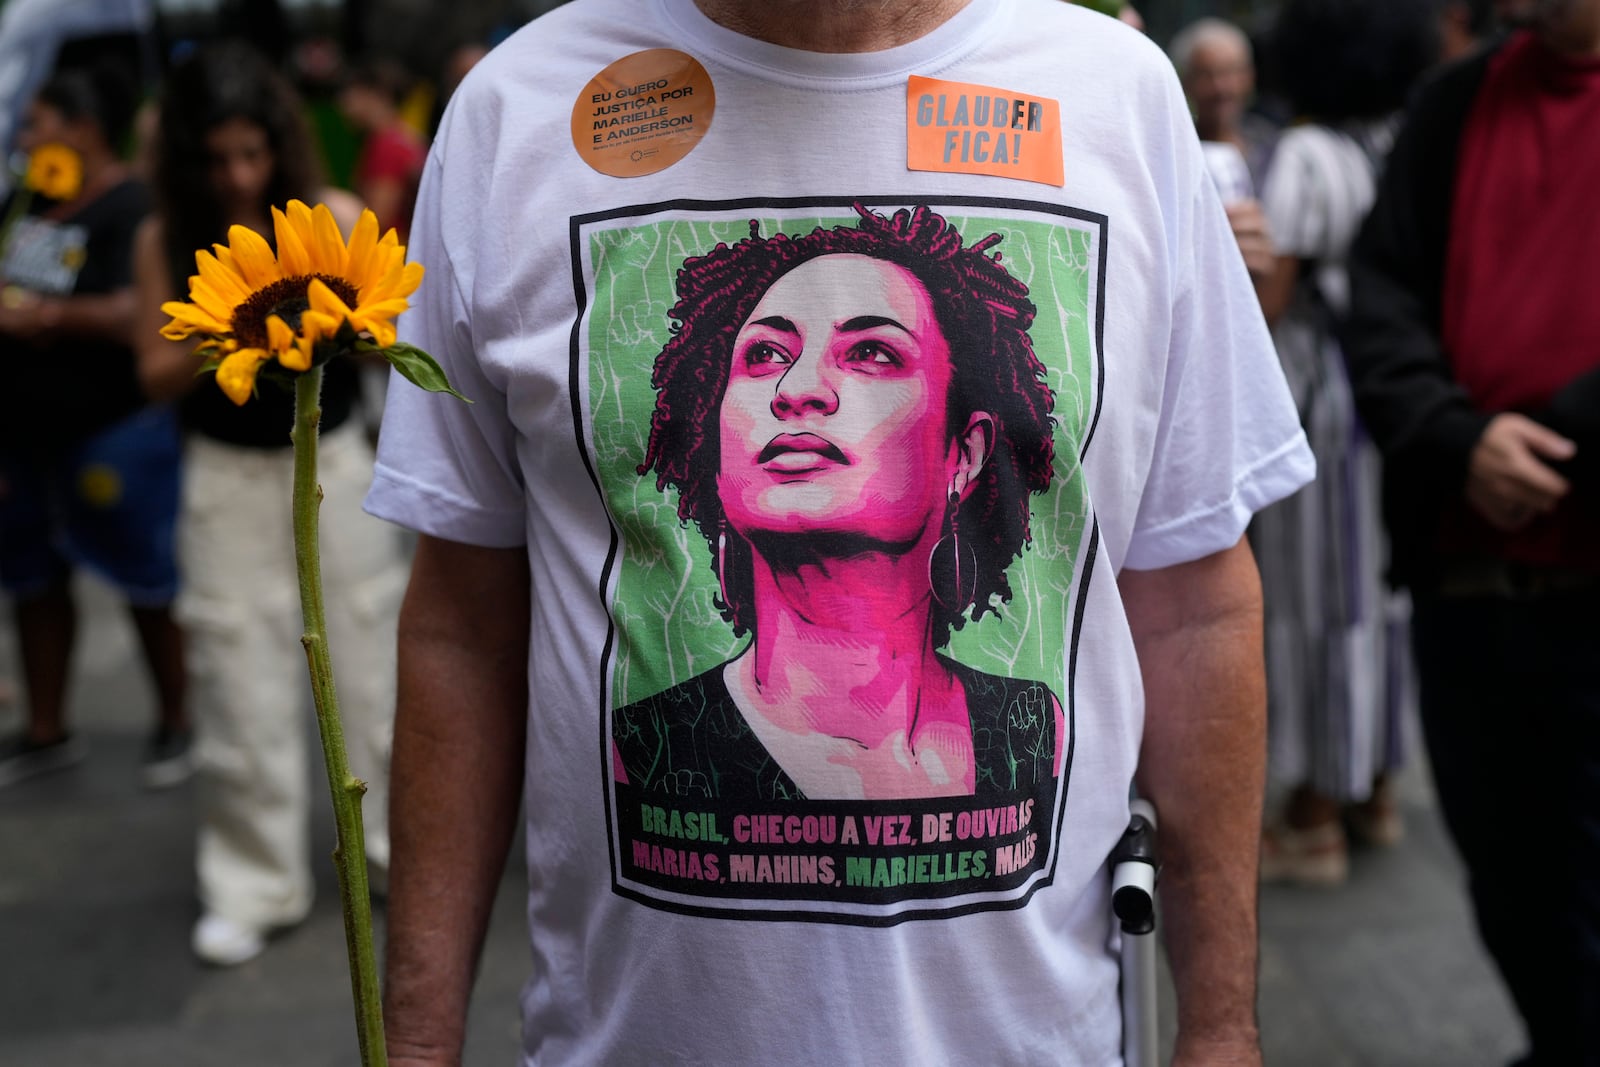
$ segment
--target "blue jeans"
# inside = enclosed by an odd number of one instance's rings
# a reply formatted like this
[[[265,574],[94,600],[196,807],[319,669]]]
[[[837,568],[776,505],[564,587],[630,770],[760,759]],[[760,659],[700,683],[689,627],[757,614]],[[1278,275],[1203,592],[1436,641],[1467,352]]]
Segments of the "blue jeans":
[[[1592,587],[1526,596],[1415,596],[1413,630],[1424,731],[1444,817],[1467,868],[1479,931],[1529,1029],[1532,1065],[1600,1065],[1600,581]]]
[[[176,414],[170,407],[150,407],[94,434],[59,455],[47,458],[0,453],[0,585],[19,599],[28,599],[64,580],[77,566],[89,567],[120,590],[130,603],[141,608],[171,604],[179,586],[174,543],[179,500],[181,441]]]

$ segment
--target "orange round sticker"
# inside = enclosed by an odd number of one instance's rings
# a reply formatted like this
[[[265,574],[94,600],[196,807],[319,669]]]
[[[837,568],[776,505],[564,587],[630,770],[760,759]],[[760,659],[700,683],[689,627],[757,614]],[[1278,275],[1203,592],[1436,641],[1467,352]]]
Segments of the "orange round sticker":
[[[596,171],[615,177],[636,177],[659,172],[687,156],[708,132],[715,107],[715,92],[708,72],[693,56],[673,49],[651,49],[626,56],[607,66],[585,86],[574,105],[571,120],[572,141],[580,157]]]

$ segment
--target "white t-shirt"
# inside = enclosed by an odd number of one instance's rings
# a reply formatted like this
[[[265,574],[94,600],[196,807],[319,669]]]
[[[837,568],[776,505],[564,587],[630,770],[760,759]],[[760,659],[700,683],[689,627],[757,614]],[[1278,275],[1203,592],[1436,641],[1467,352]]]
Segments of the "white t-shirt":
[[[924,38],[885,53],[802,54],[739,36],[708,21],[689,0],[578,0],[529,25],[486,58],[457,92],[426,168],[410,248],[428,272],[402,333],[437,357],[473,406],[393,384],[369,510],[433,536],[485,546],[530,546],[533,604],[526,789],[533,975],[524,995],[527,1064],[1112,1064],[1120,1061],[1118,979],[1105,859],[1124,829],[1143,719],[1140,676],[1114,577],[1122,567],[1159,568],[1233,546],[1253,511],[1307,482],[1313,466],[1174,76],[1162,52],[1123,25],[1057,0],[976,0]],[[704,67],[716,97],[667,76],[597,89],[589,80],[618,59],[655,48],[684,52]],[[677,163],[632,178],[602,174],[585,160],[615,131],[641,154],[681,152],[686,128],[702,137]],[[1047,137],[1058,104],[1065,184],[1018,180],[1002,171]],[[907,146],[917,125],[982,174],[933,172]],[[885,671],[836,706],[817,700],[875,665]],[[921,719],[965,705],[967,718],[934,740]],[[970,605],[947,645],[937,603]],[[904,618],[918,619],[928,641],[903,657]],[[860,710],[861,737],[840,743],[839,713]],[[908,92],[912,75],[968,84]],[[917,668],[887,695],[878,683],[910,661]]]

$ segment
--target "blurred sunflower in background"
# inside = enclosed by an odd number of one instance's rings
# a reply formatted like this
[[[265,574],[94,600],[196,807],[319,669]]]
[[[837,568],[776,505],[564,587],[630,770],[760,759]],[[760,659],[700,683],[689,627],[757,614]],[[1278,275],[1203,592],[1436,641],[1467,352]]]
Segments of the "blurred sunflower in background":
[[[197,350],[215,367],[218,385],[235,404],[243,405],[254,393],[258,373],[271,361],[290,373],[303,373],[341,351],[352,351],[365,341],[372,351],[395,348],[394,319],[409,306],[407,299],[422,281],[423,265],[405,261],[405,249],[392,228],[380,237],[375,213],[364,210],[346,244],[328,207],[320,204],[313,209],[296,199],[283,210],[272,208],[276,253],[262,236],[242,225],[230,228],[227,244],[196,252],[197,274],[189,278],[189,302],[168,301],[161,310],[173,319],[160,332],[169,339],[205,338]]]
[[[83,162],[77,152],[63,144],[51,142],[37,146],[29,153],[23,180],[26,187],[36,193],[49,199],[63,202],[75,199],[81,190],[83,179]]]
[[[18,186],[17,195],[11,197],[10,206],[0,224],[0,263],[4,262],[9,252],[13,234],[22,218],[27,214],[35,195],[59,202],[73,201],[81,192],[83,181],[83,162],[78,153],[67,145],[56,142],[48,142],[37,146],[28,154],[19,153],[6,158],[5,162]],[[7,285],[0,289],[0,301],[8,307],[15,307],[29,299],[17,286]]]

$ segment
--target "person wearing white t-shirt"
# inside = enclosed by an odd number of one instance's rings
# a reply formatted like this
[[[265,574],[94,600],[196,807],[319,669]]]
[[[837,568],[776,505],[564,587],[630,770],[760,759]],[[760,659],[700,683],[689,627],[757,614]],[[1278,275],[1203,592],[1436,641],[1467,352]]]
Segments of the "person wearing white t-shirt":
[[[422,534],[402,620],[385,1007],[391,1064],[458,1064],[473,967],[518,813],[526,826],[532,976],[523,994],[524,1064],[752,1063],[1119,1064],[1122,1044],[1107,857],[1127,824],[1134,777],[1163,813],[1165,927],[1179,996],[1177,1064],[1256,1064],[1254,891],[1264,755],[1259,585],[1243,532],[1251,513],[1308,481],[1313,464],[1171,67],[1155,47],[1115,21],[1054,0],[780,3],[728,0],[578,0],[529,25],[482,61],[453,97],[424,175],[410,246],[429,273],[401,330],[440,361],[470,407],[393,382],[369,510]],[[1028,357],[973,356],[967,340],[1003,333]],[[973,279],[959,301],[938,296],[944,268]],[[1039,427],[996,399],[1030,397]],[[974,366],[1001,389],[955,384]]]

